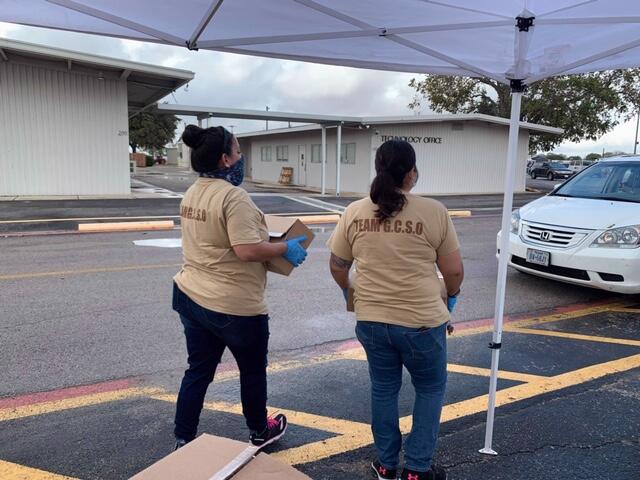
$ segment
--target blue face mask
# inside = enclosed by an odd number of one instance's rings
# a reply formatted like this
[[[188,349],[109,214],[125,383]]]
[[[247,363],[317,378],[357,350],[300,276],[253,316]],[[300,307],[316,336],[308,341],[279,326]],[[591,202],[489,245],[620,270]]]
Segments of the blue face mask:
[[[217,178],[225,180],[235,186],[238,186],[242,184],[244,177],[244,172],[245,160],[244,156],[241,156],[240,160],[230,167],[217,170],[210,172],[200,173],[200,177],[213,178]]]

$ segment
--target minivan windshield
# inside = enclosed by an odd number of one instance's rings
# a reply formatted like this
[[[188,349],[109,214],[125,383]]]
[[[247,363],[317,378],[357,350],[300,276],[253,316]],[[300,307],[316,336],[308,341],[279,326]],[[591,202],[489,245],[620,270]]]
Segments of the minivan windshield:
[[[551,194],[557,196],[587,198],[640,203],[640,161],[612,161],[610,162],[600,162],[584,170],[568,181]]]
[[[564,163],[558,162],[551,162],[549,163],[550,167],[557,169],[567,169],[567,167]]]

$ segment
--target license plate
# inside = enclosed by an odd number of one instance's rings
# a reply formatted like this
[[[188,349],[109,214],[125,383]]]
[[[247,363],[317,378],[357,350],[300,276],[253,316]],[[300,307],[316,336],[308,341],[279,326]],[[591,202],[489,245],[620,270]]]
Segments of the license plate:
[[[527,261],[530,263],[536,264],[544,266],[549,266],[550,262],[550,253],[545,251],[538,250],[532,249],[527,249]]]

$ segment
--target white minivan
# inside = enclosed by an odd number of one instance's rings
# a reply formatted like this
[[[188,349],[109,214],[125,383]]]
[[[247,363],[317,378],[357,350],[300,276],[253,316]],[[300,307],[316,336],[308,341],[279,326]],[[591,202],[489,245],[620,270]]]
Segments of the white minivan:
[[[585,169],[559,186],[549,194],[536,200],[513,212],[512,216],[509,247],[509,265],[520,271],[565,282],[622,293],[633,294],[640,292],[640,156],[621,156],[603,159]]]
[[[574,159],[570,161],[568,167],[572,172],[577,173],[581,171],[596,162],[596,160],[576,159]]]

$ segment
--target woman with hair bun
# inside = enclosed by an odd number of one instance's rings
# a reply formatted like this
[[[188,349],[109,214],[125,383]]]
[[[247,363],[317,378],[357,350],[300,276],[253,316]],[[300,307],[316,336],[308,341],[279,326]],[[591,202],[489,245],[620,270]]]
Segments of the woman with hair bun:
[[[375,159],[376,176],[371,185],[370,196],[350,204],[342,216],[328,243],[331,251],[330,268],[333,277],[347,298],[350,285],[349,271],[354,261],[357,265],[354,286],[354,304],[357,321],[356,335],[367,355],[371,383],[372,429],[377,456],[371,465],[378,479],[397,479],[402,439],[399,424],[398,396],[402,383],[403,365],[410,374],[415,391],[412,429],[405,442],[405,463],[400,479],[405,480],[445,480],[447,475],[443,468],[432,465],[432,460],[436,445],[447,376],[446,327],[456,303],[463,277],[463,266],[456,233],[446,208],[438,201],[409,194],[418,181],[415,153],[408,141],[390,140],[378,147]],[[448,297],[445,305],[441,296],[441,287],[436,266],[443,275]]]
[[[191,166],[200,176],[187,191],[180,206],[184,262],[181,270],[174,278],[173,309],[177,311],[184,326],[189,364],[182,381],[177,402],[174,431],[177,449],[195,438],[206,392],[225,349],[229,348],[239,366],[242,406],[252,445],[260,447],[273,443],[285,433],[287,422],[285,415],[268,416],[266,410],[267,388],[266,372],[269,331],[267,308],[264,296],[267,270],[264,263],[281,255],[296,267],[303,262],[307,254],[302,244],[307,238],[303,236],[280,243],[270,243],[264,216],[244,189],[239,188],[244,176],[244,160],[236,137],[221,126],[204,129],[188,124],[182,136],[184,143],[191,148]]]

